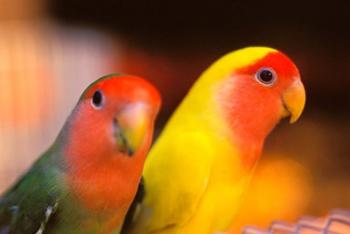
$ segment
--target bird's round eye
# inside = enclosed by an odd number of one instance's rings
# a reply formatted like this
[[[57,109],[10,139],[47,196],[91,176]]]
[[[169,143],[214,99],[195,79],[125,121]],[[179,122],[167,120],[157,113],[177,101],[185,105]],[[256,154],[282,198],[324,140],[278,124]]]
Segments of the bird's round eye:
[[[276,78],[276,74],[274,70],[270,68],[263,68],[259,70],[256,75],[256,78],[258,82],[266,86],[271,86],[275,83],[277,76]]]
[[[96,108],[101,108],[103,104],[103,95],[101,91],[99,90],[95,91],[95,92],[92,97],[92,105]]]

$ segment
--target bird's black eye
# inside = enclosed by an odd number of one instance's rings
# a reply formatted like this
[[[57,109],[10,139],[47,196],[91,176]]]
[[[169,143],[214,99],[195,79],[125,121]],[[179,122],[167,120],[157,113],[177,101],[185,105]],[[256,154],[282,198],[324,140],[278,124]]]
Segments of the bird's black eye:
[[[258,82],[266,86],[271,86],[275,83],[276,79],[277,79],[276,74],[274,70],[270,68],[263,68],[259,70],[256,75],[256,78]]]
[[[101,108],[103,104],[103,96],[102,91],[98,90],[93,94],[92,101],[92,105],[96,108]]]

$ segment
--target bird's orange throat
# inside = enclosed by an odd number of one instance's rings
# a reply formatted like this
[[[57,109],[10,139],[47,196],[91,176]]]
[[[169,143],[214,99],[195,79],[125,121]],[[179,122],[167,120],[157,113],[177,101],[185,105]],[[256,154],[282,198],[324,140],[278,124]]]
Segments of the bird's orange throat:
[[[144,159],[140,153],[132,156],[134,158],[128,158],[129,156],[117,154],[113,155],[114,159],[92,163],[79,159],[80,157],[74,154],[75,151],[74,146],[67,147],[66,153],[69,166],[66,179],[68,187],[81,208],[93,216],[96,215],[104,219],[104,229],[112,230],[120,226],[122,221],[125,216],[130,205],[137,191],[137,186],[141,177],[142,167]],[[88,154],[83,156],[89,157]]]
[[[138,183],[140,179],[142,171],[142,167],[144,159],[142,153],[137,153],[130,158],[126,155],[116,154],[112,155],[113,159],[109,160],[102,160],[98,162],[90,163],[80,159],[80,157],[74,154],[74,146],[68,147],[66,153],[69,166],[67,176],[68,184],[82,205],[90,211],[95,212],[115,211],[126,212],[136,192]],[[84,155],[84,157],[89,157],[89,155]]]
[[[249,78],[242,77],[239,79],[235,79],[236,81],[229,84],[226,82],[219,93],[220,97],[220,113],[228,127],[234,146],[235,144],[241,156],[241,160],[243,167],[249,170],[254,167],[260,156],[264,143],[266,137],[278,122],[281,117],[278,115],[280,106],[279,99],[272,95],[266,95],[266,91],[257,87],[250,86],[246,84]]]
[[[150,145],[152,134],[147,137],[142,145],[134,155],[129,156],[118,151],[113,140],[110,139],[111,135],[104,132],[94,132],[84,126],[90,126],[83,123],[84,119],[76,118],[80,120],[71,125],[66,137],[68,140],[64,145],[63,154],[65,157],[67,168],[66,178],[68,187],[81,208],[90,214],[101,215],[105,217],[105,225],[116,227],[125,215],[136,193],[138,184],[141,177],[144,161]],[[98,121],[91,124],[100,124]],[[152,132],[152,128],[148,131]]]

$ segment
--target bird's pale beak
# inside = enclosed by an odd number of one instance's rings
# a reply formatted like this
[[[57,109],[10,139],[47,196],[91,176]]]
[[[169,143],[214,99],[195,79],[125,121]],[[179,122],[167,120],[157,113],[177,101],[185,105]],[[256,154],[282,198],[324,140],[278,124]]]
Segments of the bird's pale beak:
[[[131,156],[138,150],[144,141],[148,126],[149,122],[149,118],[148,109],[146,105],[140,104],[137,104],[130,106],[126,109],[122,110],[117,116],[114,121],[114,133],[119,151],[126,153]]]
[[[283,116],[285,117],[290,116],[290,118],[289,122],[292,123],[296,122],[298,120],[302,113],[305,105],[306,97],[305,90],[302,82],[298,79],[289,87],[284,92],[282,95],[282,99],[284,107],[284,111]]]

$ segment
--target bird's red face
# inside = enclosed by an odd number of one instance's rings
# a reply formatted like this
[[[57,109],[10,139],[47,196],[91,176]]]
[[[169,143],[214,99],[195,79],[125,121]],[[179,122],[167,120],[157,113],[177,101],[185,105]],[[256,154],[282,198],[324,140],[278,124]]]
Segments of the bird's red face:
[[[84,93],[81,98],[77,107],[74,112],[73,117],[70,123],[72,127],[70,138],[77,143],[79,150],[86,150],[83,155],[90,155],[97,160],[107,160],[103,157],[117,158],[132,157],[149,146],[150,139],[152,135],[154,121],[160,106],[160,96],[157,90],[149,83],[141,78],[130,76],[112,76],[101,79],[92,84]]]
[[[129,205],[128,201],[133,197],[142,172],[143,164],[151,143],[155,119],[160,107],[160,96],[157,90],[148,82],[143,79],[134,76],[118,75],[112,75],[102,78],[91,84],[83,94],[68,123],[67,130],[67,142],[65,142],[65,152],[71,183],[77,194],[84,202],[86,206],[96,210],[102,207],[120,208],[121,204]],[[90,187],[85,185],[90,183]]]
[[[224,112],[227,119],[240,142],[247,145],[259,145],[258,149],[260,149],[266,136],[280,120],[282,118],[290,116],[290,122],[295,122],[300,116],[305,104],[305,91],[301,81],[299,71],[293,62],[285,55],[278,51],[271,51],[248,66],[244,66],[233,71],[230,76],[226,80],[221,93],[224,97]]]
[[[105,133],[101,135],[110,136],[110,147],[115,149],[115,151],[127,156],[131,157],[147,145],[147,140],[153,132],[153,124],[160,107],[160,96],[157,90],[148,82],[140,78],[129,76],[116,76],[103,79],[98,82],[93,84],[84,94],[82,98],[81,103],[89,121],[94,121],[94,130],[89,134],[96,134],[96,137],[102,137],[98,131],[100,128]]]

